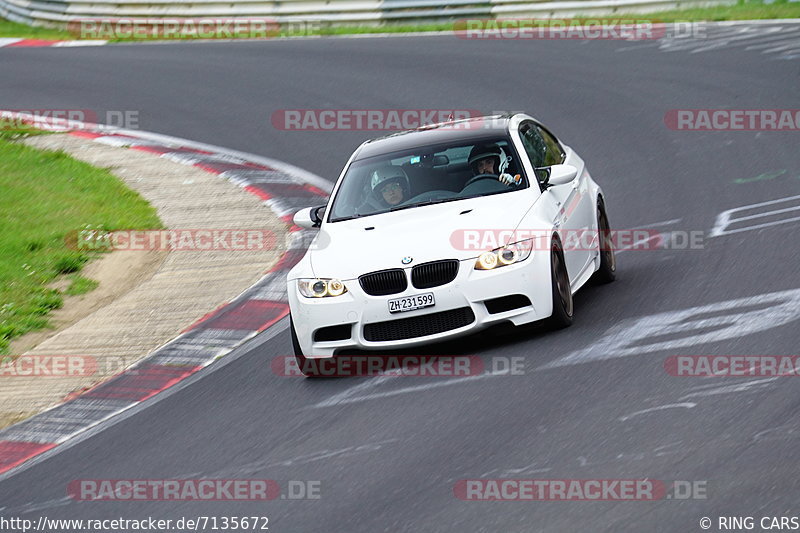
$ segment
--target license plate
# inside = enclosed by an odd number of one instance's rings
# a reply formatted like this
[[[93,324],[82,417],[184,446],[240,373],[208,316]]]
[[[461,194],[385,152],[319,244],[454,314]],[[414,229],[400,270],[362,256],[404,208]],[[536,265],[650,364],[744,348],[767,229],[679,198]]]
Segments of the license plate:
[[[395,313],[409,311],[432,306],[435,305],[435,302],[433,293],[426,293],[408,297],[406,297],[393,299],[388,301],[389,311],[391,313]]]

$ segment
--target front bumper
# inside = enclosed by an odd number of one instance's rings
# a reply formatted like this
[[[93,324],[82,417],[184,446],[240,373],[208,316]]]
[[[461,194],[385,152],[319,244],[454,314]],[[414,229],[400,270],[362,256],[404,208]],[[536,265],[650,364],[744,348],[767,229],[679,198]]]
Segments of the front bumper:
[[[299,294],[296,280],[288,281],[288,296],[294,325],[303,353],[310,358],[332,357],[337,351],[349,349],[382,350],[416,346],[465,335],[502,321],[509,321],[518,325],[546,318],[552,314],[552,297],[549,253],[538,251],[520,263],[488,271],[474,270],[475,259],[461,261],[456,279],[448,284],[428,289],[416,289],[410,284],[404,292],[385,296],[370,296],[363,291],[357,279],[345,280],[348,292],[338,297],[318,298],[307,298]],[[432,292],[436,301],[434,306],[401,313],[389,313],[387,300]],[[490,313],[485,301],[512,295],[524,295],[531,304],[504,311]],[[338,340],[314,340],[320,329],[344,325],[338,331],[346,334],[349,325],[350,338]],[[376,337],[375,331],[393,330],[393,338],[399,334],[406,337],[398,340],[367,340]],[[402,324],[387,322],[422,317],[418,320],[409,320]],[[415,331],[424,335],[407,337]],[[365,336],[365,328],[371,324],[370,330]]]

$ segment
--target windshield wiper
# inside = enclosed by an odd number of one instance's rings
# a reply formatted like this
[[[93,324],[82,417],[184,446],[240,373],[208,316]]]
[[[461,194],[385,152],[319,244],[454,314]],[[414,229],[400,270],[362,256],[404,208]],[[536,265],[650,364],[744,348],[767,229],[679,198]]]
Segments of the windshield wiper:
[[[396,211],[415,207],[424,206],[443,203],[460,200],[464,198],[458,197],[448,198],[430,200],[422,202],[416,202],[411,204],[405,205],[400,205],[392,207],[389,211]]]
[[[343,217],[332,219],[331,218],[330,222],[336,222],[345,221],[371,215],[375,213],[369,213],[371,214],[355,214],[347,217]]]
[[[461,197],[454,197],[452,198],[434,199],[421,202],[417,202],[406,205],[398,205],[391,208],[387,211],[380,211],[372,213],[356,214],[346,217],[331,219],[330,222],[337,222],[350,220],[367,216],[377,215],[383,213],[401,210],[416,207],[436,204],[459,200],[466,199]]]

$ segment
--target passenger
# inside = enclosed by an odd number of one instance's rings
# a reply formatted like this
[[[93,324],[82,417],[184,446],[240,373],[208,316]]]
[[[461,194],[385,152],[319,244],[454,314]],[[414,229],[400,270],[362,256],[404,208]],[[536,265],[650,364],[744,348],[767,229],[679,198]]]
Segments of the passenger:
[[[410,189],[409,180],[404,170],[399,167],[389,165],[373,171],[370,175],[370,180],[371,192],[365,202],[358,211],[362,214],[367,214],[384,210],[398,205],[408,198]]]

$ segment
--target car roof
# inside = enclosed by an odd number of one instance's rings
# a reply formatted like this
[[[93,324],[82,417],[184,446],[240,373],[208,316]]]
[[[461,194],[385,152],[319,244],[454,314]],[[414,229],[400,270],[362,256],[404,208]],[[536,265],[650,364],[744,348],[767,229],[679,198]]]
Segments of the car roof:
[[[367,141],[361,145],[354,156],[353,161],[423,146],[428,146],[462,140],[467,142],[493,136],[507,135],[510,120],[513,115],[490,115],[428,125],[416,129],[393,133],[385,136]]]

